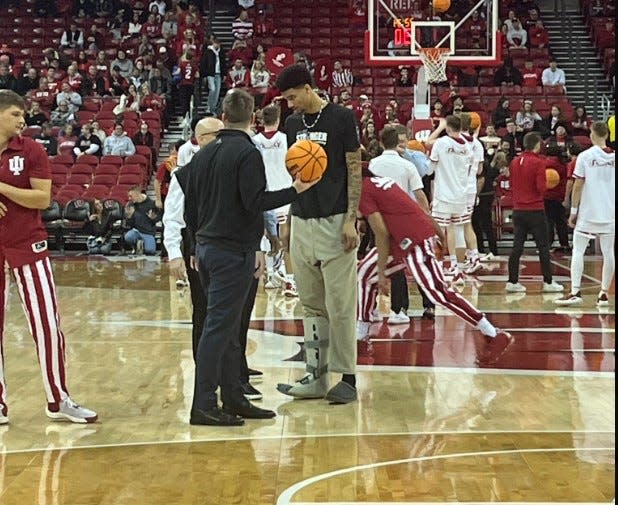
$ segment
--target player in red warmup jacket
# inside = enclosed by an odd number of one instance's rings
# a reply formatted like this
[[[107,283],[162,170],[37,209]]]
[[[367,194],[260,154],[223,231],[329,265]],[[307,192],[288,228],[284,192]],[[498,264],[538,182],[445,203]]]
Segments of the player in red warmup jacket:
[[[0,424],[8,424],[8,413],[4,372],[4,359],[2,341],[10,272],[14,277],[37,350],[47,401],[46,413],[48,417],[78,423],[91,423],[97,420],[97,414],[91,410],[81,407],[71,400],[66,385],[64,335],[60,329],[55,286],[47,250],[47,233],[40,218],[40,211],[48,207],[51,199],[51,175],[49,161],[44,149],[32,139],[19,136],[25,124],[23,98],[9,90],[0,90],[0,263],[4,271],[0,278]]]

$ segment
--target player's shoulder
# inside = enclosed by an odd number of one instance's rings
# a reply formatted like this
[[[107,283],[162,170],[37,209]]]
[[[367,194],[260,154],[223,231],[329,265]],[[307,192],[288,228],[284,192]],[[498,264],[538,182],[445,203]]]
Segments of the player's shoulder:
[[[10,145],[12,149],[22,151],[22,154],[27,157],[38,156],[42,155],[47,156],[47,154],[43,146],[30,137],[25,137],[21,136],[19,137],[14,137],[11,141]]]

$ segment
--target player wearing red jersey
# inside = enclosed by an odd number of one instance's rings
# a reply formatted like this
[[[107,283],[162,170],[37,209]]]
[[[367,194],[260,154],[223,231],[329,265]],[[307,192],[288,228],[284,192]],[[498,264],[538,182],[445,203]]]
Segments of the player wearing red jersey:
[[[47,233],[41,221],[40,211],[49,205],[51,194],[51,175],[48,157],[42,147],[30,138],[21,137],[20,133],[24,125],[24,101],[20,96],[10,90],[0,90],[0,264],[5,271],[0,277],[0,424],[8,424],[8,417],[2,339],[9,283],[9,271],[13,274],[36,346],[47,400],[46,415],[53,419],[67,420],[77,423],[90,423],[96,421],[98,414],[71,401],[66,385],[65,366],[65,340],[59,325],[55,285],[47,250]]]
[[[509,338],[508,334],[499,331],[487,320],[485,316],[457,292],[451,288],[445,279],[435,251],[440,249],[444,235],[439,225],[420,208],[392,179],[381,177],[364,177],[359,212],[367,218],[376,238],[377,251],[371,250],[359,265],[359,313],[362,320],[370,321],[371,312],[375,305],[378,289],[385,295],[390,290],[388,276],[398,270],[405,269],[412,275],[433,303],[443,306],[468,323],[476,327],[487,337],[494,339],[499,335]]]

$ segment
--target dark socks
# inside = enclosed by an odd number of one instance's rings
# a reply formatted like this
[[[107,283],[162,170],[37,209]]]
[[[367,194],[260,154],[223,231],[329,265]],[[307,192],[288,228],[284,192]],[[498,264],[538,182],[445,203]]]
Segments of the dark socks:
[[[343,374],[342,377],[342,381],[347,383],[353,387],[355,388],[356,386],[356,379],[354,374]]]

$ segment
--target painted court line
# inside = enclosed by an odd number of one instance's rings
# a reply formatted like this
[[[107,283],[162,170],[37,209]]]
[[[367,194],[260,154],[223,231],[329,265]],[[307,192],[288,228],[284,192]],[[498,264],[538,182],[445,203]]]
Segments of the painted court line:
[[[570,265],[568,264],[566,265],[556,260],[551,259],[551,263],[555,266],[557,266],[566,270],[566,271],[570,273]],[[595,283],[600,285],[601,284],[601,280],[591,276],[585,273],[582,273],[582,277]]]
[[[435,436],[473,436],[525,434],[574,434],[615,435],[615,431],[599,430],[476,430],[474,431],[419,431],[407,432],[335,433],[326,433],[278,435],[242,435],[230,437],[198,437],[190,439],[176,440],[143,441],[101,444],[81,445],[32,447],[23,449],[8,449],[0,450],[0,454],[16,454],[66,450],[95,449],[101,449],[127,447],[145,447],[149,446],[217,442],[264,441],[273,440],[287,440],[329,438],[370,437]],[[66,425],[71,428],[76,425]],[[97,426],[91,424],[90,427]]]
[[[318,482],[343,475],[364,470],[369,470],[389,466],[418,462],[441,460],[458,458],[500,456],[516,454],[546,453],[563,452],[603,452],[614,451],[616,448],[602,447],[596,447],[592,448],[546,448],[503,450],[472,452],[449,454],[443,454],[431,456],[416,457],[355,466],[341,469],[329,472],[312,477],[299,482],[286,489],[278,498],[276,505],[299,505],[291,501],[295,494],[307,487]],[[356,505],[364,504],[362,502],[356,502]],[[389,502],[381,502],[385,505]],[[394,504],[399,502],[390,502]]]
[[[482,501],[468,502],[438,502],[434,501],[412,502],[390,502],[394,505],[454,505],[476,505],[495,504],[495,501],[489,502]],[[561,502],[518,502],[510,501],[505,504],[508,505],[606,505],[614,502]],[[334,502],[331,501],[327,502],[292,502],[292,505],[387,505],[387,502]]]

